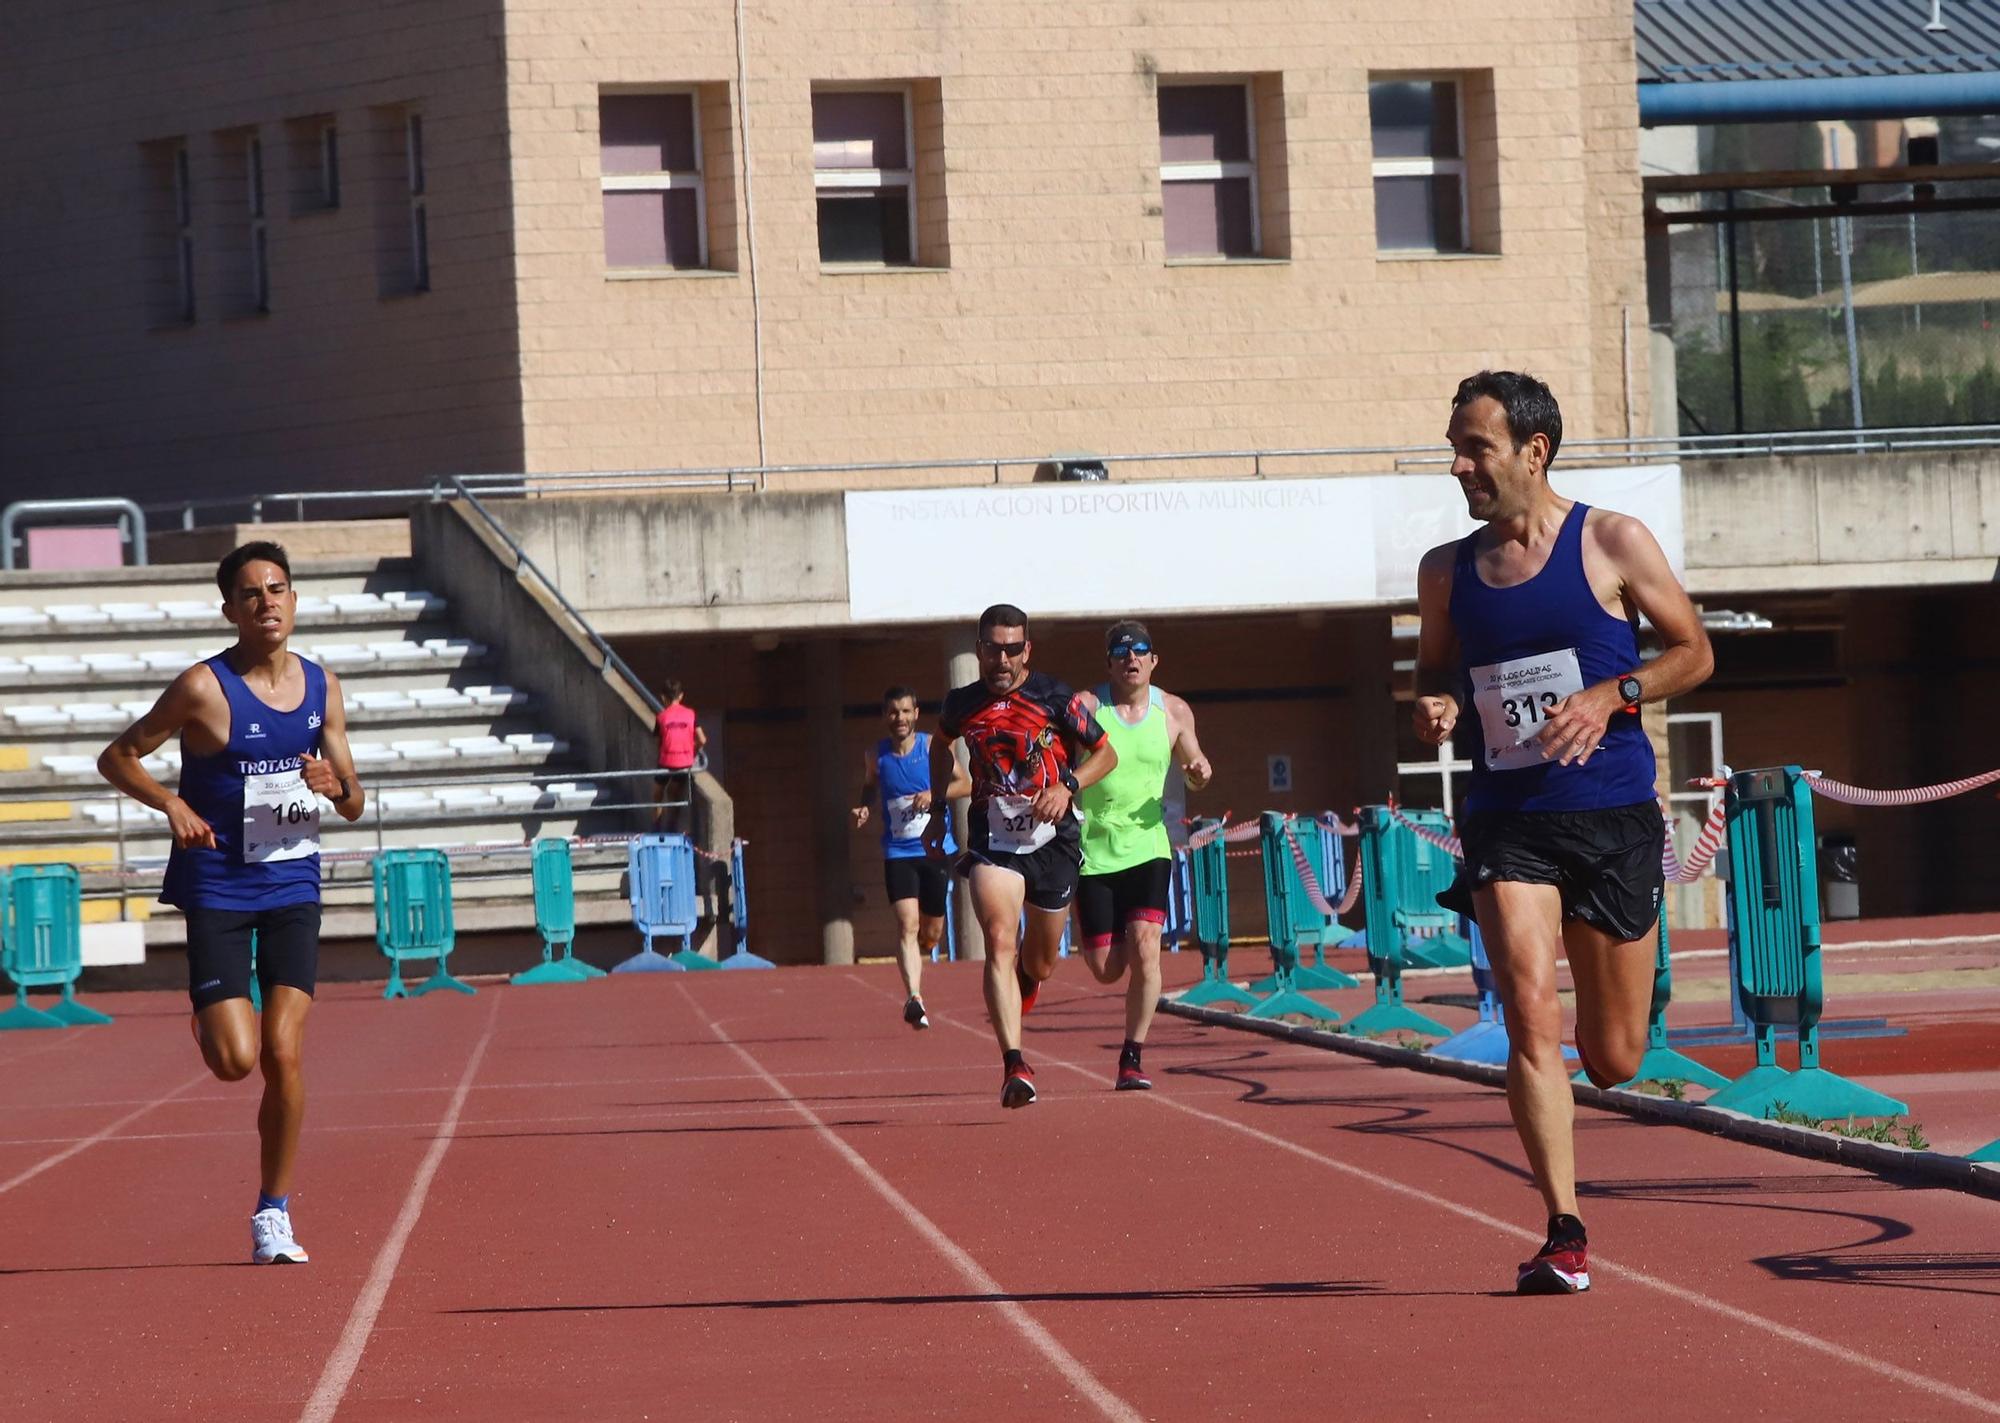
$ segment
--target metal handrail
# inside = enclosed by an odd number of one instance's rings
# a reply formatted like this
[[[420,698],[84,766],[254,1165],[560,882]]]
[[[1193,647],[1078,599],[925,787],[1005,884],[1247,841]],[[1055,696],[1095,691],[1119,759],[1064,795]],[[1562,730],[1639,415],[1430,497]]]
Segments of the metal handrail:
[[[135,566],[145,566],[148,562],[148,553],[145,516],[140,506],[130,499],[118,497],[68,499],[22,500],[10,502],[0,514],[0,570],[11,571],[15,569],[14,545],[16,521],[23,515],[58,514],[118,513],[121,541],[132,544]]]
[[[483,519],[488,527],[508,548],[514,557],[517,572],[524,567],[533,574],[587,638],[608,667],[616,671],[656,717],[664,710],[664,706],[622,658],[565,596],[555,582],[535,562],[520,543],[466,485],[462,476],[454,476],[450,482],[458,497]]]

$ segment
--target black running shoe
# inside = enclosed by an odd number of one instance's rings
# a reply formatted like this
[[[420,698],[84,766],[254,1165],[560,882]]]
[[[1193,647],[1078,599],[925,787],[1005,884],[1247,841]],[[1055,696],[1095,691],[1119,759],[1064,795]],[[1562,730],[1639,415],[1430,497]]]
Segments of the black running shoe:
[[[923,1004],[917,996],[910,996],[906,1002],[902,1016],[905,1023],[915,1030],[924,1030],[930,1026]]]
[[[1033,1104],[1037,1096],[1031,1069],[1024,1062],[1007,1070],[1003,1083],[1001,1102],[1003,1108],[1014,1109]]]

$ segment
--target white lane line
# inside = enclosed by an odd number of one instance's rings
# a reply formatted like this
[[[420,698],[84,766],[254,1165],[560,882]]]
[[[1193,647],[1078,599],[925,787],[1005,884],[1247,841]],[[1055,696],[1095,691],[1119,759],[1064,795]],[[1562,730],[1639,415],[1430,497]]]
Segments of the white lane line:
[[[1142,1414],[1108,1388],[1048,1332],[1018,1301],[1003,1297],[1007,1292],[976,1260],[918,1208],[745,1048],[731,1039],[721,1024],[709,1016],[683,984],[676,985],[713,1034],[726,1045],[781,1099],[814,1128],[822,1140],[841,1156],[903,1219],[951,1264],[970,1291],[992,1297],[991,1305],[1082,1395],[1105,1417],[1123,1423],[1142,1423]]]
[[[0,1194],[4,1194],[75,1156],[90,1147],[113,1137],[126,1125],[151,1111],[210,1079],[210,1074],[204,1070],[171,1090],[150,1100],[96,1132],[75,1141],[65,1149],[51,1155],[0,1184]]]
[[[1798,1346],[1988,1416],[2000,1417],[2000,1402],[1727,1303],[1592,1252],[1593,1272],[1618,1276],[1696,1308],[1768,1333]],[[1334,1158],[1266,1131],[1192,1105],[1170,1093],[1146,1093],[1147,1100],[1232,1131],[1388,1191],[1453,1214],[1539,1248],[1543,1235],[1430,1191]],[[1103,1074],[1038,1050],[1036,1058],[1101,1084]],[[966,1025],[930,1008],[931,1020],[990,1041],[990,1031]],[[873,992],[882,993],[871,984],[853,980]]]
[[[301,1423],[326,1423],[334,1417],[347,1391],[392,1284],[403,1253],[443,1157],[452,1142],[473,1079],[493,1037],[503,996],[495,993],[485,1029],[475,1045],[434,1140],[418,1168],[396,1220],[376,1256],[373,1267],[311,1396],[300,1414]]]

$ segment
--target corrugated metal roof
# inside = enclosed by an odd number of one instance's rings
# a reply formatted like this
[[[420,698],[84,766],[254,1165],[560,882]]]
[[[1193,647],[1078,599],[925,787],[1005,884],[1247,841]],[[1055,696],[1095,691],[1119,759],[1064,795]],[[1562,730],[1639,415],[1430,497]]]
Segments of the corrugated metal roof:
[[[1943,0],[1944,31],[1926,30],[1934,9],[1931,0],[1634,0],[1638,77],[1642,84],[1745,80],[1850,78],[1986,72],[2000,68],[2000,0]]]

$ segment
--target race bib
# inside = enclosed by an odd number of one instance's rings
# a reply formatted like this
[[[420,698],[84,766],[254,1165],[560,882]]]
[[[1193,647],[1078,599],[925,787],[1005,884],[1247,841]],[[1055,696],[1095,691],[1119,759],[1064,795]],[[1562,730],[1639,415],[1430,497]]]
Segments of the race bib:
[[[300,769],[245,777],[242,852],[246,863],[268,863],[305,857],[319,852],[319,810],[317,798],[305,785]]]
[[[1546,764],[1537,741],[1548,719],[1565,699],[1583,690],[1576,650],[1572,648],[1470,669],[1470,677],[1484,745],[1485,764],[1489,770],[1515,770]]]
[[[1056,836],[1056,824],[1049,822],[1040,822],[1033,817],[1033,797],[996,795],[986,802],[989,832],[988,848],[994,851],[1010,853],[1026,853],[1046,844]]]
[[[927,828],[931,813],[927,810],[920,811],[915,808],[915,795],[909,795],[890,799],[885,804],[888,837],[893,840],[912,840],[920,838]]]

